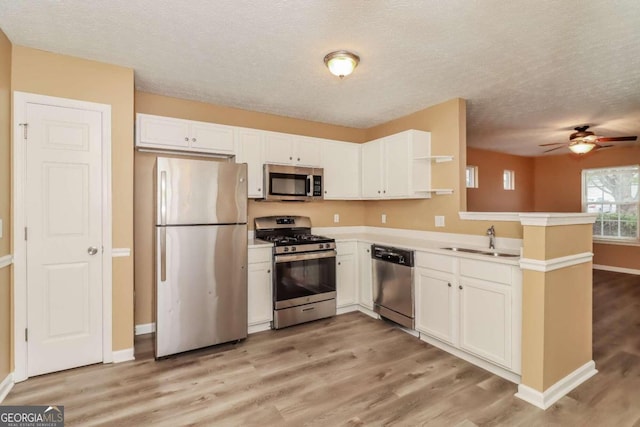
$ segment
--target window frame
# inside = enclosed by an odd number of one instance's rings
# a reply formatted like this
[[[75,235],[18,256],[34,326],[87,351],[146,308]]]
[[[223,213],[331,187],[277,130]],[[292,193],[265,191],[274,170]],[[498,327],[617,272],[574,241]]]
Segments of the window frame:
[[[503,189],[507,191],[511,191],[515,190],[515,171],[513,170],[503,170]],[[507,183],[506,177],[508,173],[509,178]],[[506,184],[508,183],[509,185]]]
[[[465,180],[466,188],[479,188],[478,175],[478,166],[468,165],[467,165],[465,169]],[[467,178],[470,171],[471,173],[471,185],[469,185],[469,181]]]
[[[640,175],[640,164],[634,164],[630,165],[625,165],[594,168],[582,169],[581,174],[581,212],[588,213],[588,205],[615,205],[630,204],[626,203],[605,201],[597,202],[589,201],[587,194],[587,174],[596,171],[634,171]],[[593,241],[597,242],[636,245],[640,244],[640,187],[636,192],[636,198],[635,202],[637,215],[636,226],[636,237],[630,237],[605,236],[601,234],[597,234],[593,233]],[[594,230],[601,217],[605,212],[603,207],[597,215],[594,225]],[[618,235],[620,233],[618,228]]]

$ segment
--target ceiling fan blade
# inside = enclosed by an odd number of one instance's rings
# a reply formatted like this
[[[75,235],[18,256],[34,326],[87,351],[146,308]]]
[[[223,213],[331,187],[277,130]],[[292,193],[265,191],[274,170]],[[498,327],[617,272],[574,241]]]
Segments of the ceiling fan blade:
[[[558,147],[557,147],[550,149],[544,151],[544,153],[550,152],[553,151],[564,148],[564,146],[560,146]]]
[[[560,145],[567,144],[563,142],[559,142],[557,143],[550,143],[544,144],[540,144],[538,145],[542,147],[545,146]]]
[[[610,144],[606,145],[602,145],[596,144],[596,147],[593,149],[598,149],[614,147],[616,145]]]
[[[599,142],[605,142],[624,141],[633,141],[637,140],[637,136],[627,136],[625,137],[600,137],[596,140]]]

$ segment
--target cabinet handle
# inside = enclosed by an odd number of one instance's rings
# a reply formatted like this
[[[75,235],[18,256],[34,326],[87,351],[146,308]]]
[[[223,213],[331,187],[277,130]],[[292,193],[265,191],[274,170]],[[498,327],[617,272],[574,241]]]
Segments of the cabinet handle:
[[[257,191],[260,192],[261,190],[261,188],[258,188]]]
[[[378,190],[378,194],[382,193],[380,192],[382,191]]]
[[[385,190],[382,192],[386,194],[386,190]]]
[[[341,265],[341,262],[338,262],[338,265]]]
[[[188,142],[189,141],[189,137],[185,137],[185,141]]]
[[[327,190],[325,190],[324,193],[327,194]]]
[[[365,251],[368,253],[370,253],[370,250],[368,249]]]
[[[463,288],[463,286],[459,285],[459,289],[462,290]]]
[[[298,156],[297,161],[300,161],[300,158]]]
[[[196,138],[192,138],[192,142],[196,142]]]
[[[448,287],[452,287],[451,283],[448,283]]]
[[[270,274],[271,272],[270,268],[268,271],[267,269],[267,273]]]
[[[290,157],[288,158],[291,160],[294,158]]]

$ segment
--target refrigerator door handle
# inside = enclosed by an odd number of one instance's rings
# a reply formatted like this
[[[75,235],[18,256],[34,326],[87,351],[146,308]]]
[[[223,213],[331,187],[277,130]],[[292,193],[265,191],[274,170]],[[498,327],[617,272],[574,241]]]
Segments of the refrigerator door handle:
[[[161,171],[160,176],[160,225],[166,225],[167,208],[166,185],[166,171]]]
[[[160,282],[166,282],[166,227],[160,227]]]

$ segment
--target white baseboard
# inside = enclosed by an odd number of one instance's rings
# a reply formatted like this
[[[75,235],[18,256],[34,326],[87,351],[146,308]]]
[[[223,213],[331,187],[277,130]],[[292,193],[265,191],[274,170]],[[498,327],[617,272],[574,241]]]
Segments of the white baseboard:
[[[375,319],[380,319],[380,316],[376,312],[369,308],[362,305],[359,305],[358,308],[359,311]]]
[[[358,311],[358,307],[360,307],[356,304],[350,304],[352,305],[348,305],[342,306],[337,308],[337,315],[344,314],[349,312]]]
[[[468,353],[427,335],[420,333],[420,339],[453,355],[503,378],[516,384],[520,383],[521,379],[520,375],[478,357],[472,355]]]
[[[140,335],[147,334],[155,332],[155,323],[149,323],[145,324],[141,324],[135,325],[135,336]]]
[[[610,266],[594,264],[593,269],[608,271],[615,272],[630,274],[636,275],[640,275],[640,269],[634,269],[612,266]]]
[[[565,377],[560,380],[543,392],[534,389],[523,384],[518,385],[518,391],[515,396],[533,405],[545,410],[555,403],[561,398],[593,376],[598,372],[595,368],[595,362],[591,360]]]
[[[14,384],[13,377],[13,373],[9,373],[0,383],[0,404],[2,403],[12,388]]]
[[[130,361],[135,360],[134,353],[134,349],[132,348],[128,348],[130,349],[126,349],[113,352],[112,363],[118,363]]]
[[[270,322],[266,322],[250,325],[248,327],[248,334],[251,334],[268,330],[272,329],[271,328],[271,322],[269,321]]]

